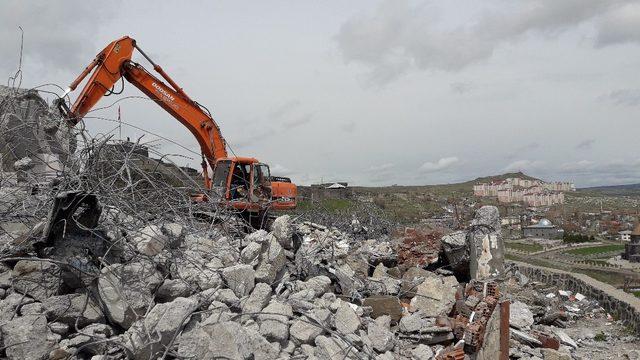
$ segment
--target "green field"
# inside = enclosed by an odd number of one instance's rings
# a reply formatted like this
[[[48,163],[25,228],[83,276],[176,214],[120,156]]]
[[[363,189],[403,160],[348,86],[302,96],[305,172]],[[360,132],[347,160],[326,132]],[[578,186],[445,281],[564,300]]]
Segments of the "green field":
[[[318,202],[312,202],[304,200],[297,203],[297,210],[302,212],[313,209],[327,211],[325,212],[334,213],[344,211],[349,209],[354,206],[353,200],[345,199],[335,199],[327,198],[329,199],[324,199]]]
[[[624,251],[624,245],[610,244],[612,245],[602,245],[598,246],[575,249],[567,251],[565,252],[574,255],[579,255],[583,256],[609,252],[614,251]]]
[[[535,252],[540,251],[544,248],[541,245],[537,244],[526,244],[522,243],[506,242],[505,245],[507,248],[517,250],[528,252]]]

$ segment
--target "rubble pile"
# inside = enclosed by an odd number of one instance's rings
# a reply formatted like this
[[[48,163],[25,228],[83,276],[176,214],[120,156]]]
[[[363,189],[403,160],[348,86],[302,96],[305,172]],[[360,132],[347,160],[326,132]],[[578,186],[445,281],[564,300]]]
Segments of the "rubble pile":
[[[53,179],[30,172],[18,177],[23,161],[19,156],[3,172],[0,193],[0,356],[12,359],[124,358],[259,359],[294,358],[341,359],[377,358],[386,359],[458,358],[478,351],[488,320],[497,301],[494,284],[480,279],[461,284],[452,271],[448,270],[438,235],[413,232],[394,240],[386,232],[354,216],[345,227],[327,226],[283,216],[273,219],[267,229],[255,230],[234,213],[210,203],[192,203],[190,193],[201,189],[176,186],[135,156],[136,146],[109,146],[110,135],[94,138],[80,130],[77,137],[82,139],[77,150],[69,153]],[[41,125],[42,116],[13,111],[12,119],[19,119],[24,127],[34,119]],[[17,91],[6,96],[15,105],[25,93]],[[52,128],[64,126],[53,117],[46,117]],[[12,143],[19,143],[21,138],[11,135]]]
[[[5,320],[0,328],[7,358],[89,358],[102,355],[118,358],[150,359],[164,356],[199,359],[230,358],[235,359],[316,358],[320,359],[395,358],[418,359],[459,355],[476,352],[482,343],[484,326],[497,302],[496,283],[473,282],[464,286],[448,271],[431,272],[415,266],[403,272],[383,263],[395,261],[391,240],[354,241],[349,234],[312,223],[294,223],[287,214],[274,220],[270,231],[259,230],[235,236],[216,226],[196,232],[179,221],[148,224],[134,231],[123,232],[94,230],[119,226],[116,218],[130,216],[114,209],[102,213],[96,198],[85,193],[66,192],[58,194],[48,221],[26,232],[20,243],[5,243],[2,261],[0,314]],[[78,209],[82,211],[76,218],[66,215]],[[62,218],[67,226],[63,230],[56,226]]]
[[[596,300],[591,299],[580,293],[576,293],[542,283],[530,281],[525,275],[511,268],[508,272],[508,280],[503,285],[511,296],[510,315],[510,358],[515,359],[625,359],[633,359],[640,358],[640,350],[637,344],[637,336],[622,323],[606,312]]]

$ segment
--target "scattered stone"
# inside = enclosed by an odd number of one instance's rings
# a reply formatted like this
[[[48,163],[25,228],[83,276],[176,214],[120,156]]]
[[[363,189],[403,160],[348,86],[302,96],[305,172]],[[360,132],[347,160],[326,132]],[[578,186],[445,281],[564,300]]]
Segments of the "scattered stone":
[[[418,360],[425,359],[431,359],[435,356],[430,346],[422,344],[420,344],[415,348],[411,351],[412,359]]]
[[[418,286],[415,297],[411,300],[410,307],[410,311],[421,311],[425,316],[434,317],[447,314],[455,302],[455,296],[459,284],[455,277],[451,276],[442,278],[432,275]]]
[[[514,301],[510,306],[510,312],[509,316],[510,326],[520,330],[529,329],[534,323],[534,316],[529,307],[529,306],[524,303],[519,301]]]
[[[255,285],[255,286],[250,296],[241,302],[242,312],[250,314],[259,312],[265,308],[269,302],[271,298],[271,294],[272,290],[270,286],[264,283],[259,283]]]
[[[225,268],[222,272],[222,276],[227,285],[239,298],[250,294],[255,285],[255,276],[256,274],[252,266],[244,264],[239,264],[237,265]]]
[[[43,304],[46,316],[49,321],[58,321],[64,323],[73,328],[78,327],[84,327],[93,323],[102,323],[105,319],[103,314],[97,303],[91,298],[85,294],[70,294],[66,295],[54,296],[45,300]]]
[[[106,309],[106,313],[112,321],[127,329],[140,317],[142,317],[154,304],[152,295],[155,290],[162,282],[162,278],[151,262],[142,261],[123,264],[116,264],[105,267],[102,271],[98,283],[98,289],[100,297]]]
[[[29,260],[19,260],[13,269],[12,278],[13,276],[13,286],[16,291],[26,294],[39,301],[44,300],[49,297],[58,294],[62,285],[61,272],[59,266],[51,262],[44,260],[39,261]]]
[[[47,321],[44,315],[28,315],[17,317],[1,326],[0,327],[7,357],[10,359],[46,359],[55,347],[60,336],[52,333],[47,325]]]
[[[367,330],[367,337],[371,340],[373,348],[377,351],[381,353],[391,350],[394,346],[394,336],[390,329],[390,324],[391,318],[387,315],[378,317],[374,322],[369,323]]]
[[[179,297],[185,297],[190,295],[192,290],[188,283],[180,279],[165,279],[158,289],[155,294],[156,301],[161,302],[169,302]]]
[[[260,324],[259,333],[269,340],[273,341],[284,342],[289,339],[289,319],[294,316],[291,306],[277,301],[272,301],[269,305],[262,310],[262,314],[258,315],[258,323]]]
[[[337,331],[345,335],[353,333],[360,328],[361,324],[360,319],[349,303],[343,302],[341,306],[337,309],[334,320]]]

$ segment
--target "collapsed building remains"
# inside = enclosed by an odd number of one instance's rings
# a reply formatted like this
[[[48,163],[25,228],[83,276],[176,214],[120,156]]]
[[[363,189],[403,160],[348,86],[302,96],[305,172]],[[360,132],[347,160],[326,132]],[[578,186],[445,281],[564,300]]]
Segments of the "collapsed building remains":
[[[512,281],[523,276],[505,268],[499,213],[495,207],[482,207],[467,230],[447,234],[419,229],[407,229],[399,237],[353,218],[342,229],[284,215],[274,219],[266,229],[254,230],[233,212],[205,203],[193,203],[189,195],[192,188],[176,186],[153,167],[142,166],[131,151],[108,145],[108,137],[93,138],[81,131],[79,148],[75,149],[75,133],[56,138],[61,147],[39,145],[52,132],[34,133],[38,147],[21,150],[14,126],[2,123],[7,134],[3,155],[3,180],[0,184],[0,312],[1,356],[11,359],[222,359],[491,359],[522,358],[550,348],[568,355],[574,350],[559,346],[564,337],[544,329],[533,335],[509,330],[509,326],[530,329],[529,318],[517,320],[519,304],[514,314],[504,280]],[[39,112],[19,112],[23,99],[42,105],[30,92],[12,91],[3,101],[12,104],[11,116],[0,112],[1,120],[29,122],[33,119],[55,122],[56,117],[41,106]],[[56,169],[55,177],[46,178],[29,168],[19,177],[21,159],[44,153],[55,154],[63,165]]]

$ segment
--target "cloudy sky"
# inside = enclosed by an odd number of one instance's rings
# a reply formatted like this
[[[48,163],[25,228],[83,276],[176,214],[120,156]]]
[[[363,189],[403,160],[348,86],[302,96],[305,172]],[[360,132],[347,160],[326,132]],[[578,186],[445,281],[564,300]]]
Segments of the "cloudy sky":
[[[274,174],[291,176],[297,183],[342,180],[361,185],[426,184],[454,182],[509,171],[521,171],[550,180],[573,180],[580,186],[640,182],[640,147],[638,139],[640,100],[640,0],[558,0],[322,1],[123,1],[97,2],[81,1],[47,2],[8,0],[0,2],[0,77],[10,78],[19,64],[20,26],[24,29],[23,88],[51,83],[66,87],[108,42],[128,34],[192,96],[211,110],[232,150],[239,156],[254,156],[271,165]],[[156,105],[141,98],[136,88],[126,83],[120,104],[124,125],[122,135],[137,138],[149,131],[143,138],[180,163],[198,167],[199,161],[197,144],[189,132]],[[114,132],[117,106],[93,112],[85,124],[93,134]],[[98,105],[111,105],[118,98],[108,97]],[[47,90],[62,93],[58,88],[48,85]],[[149,67],[139,56],[133,59]]]

